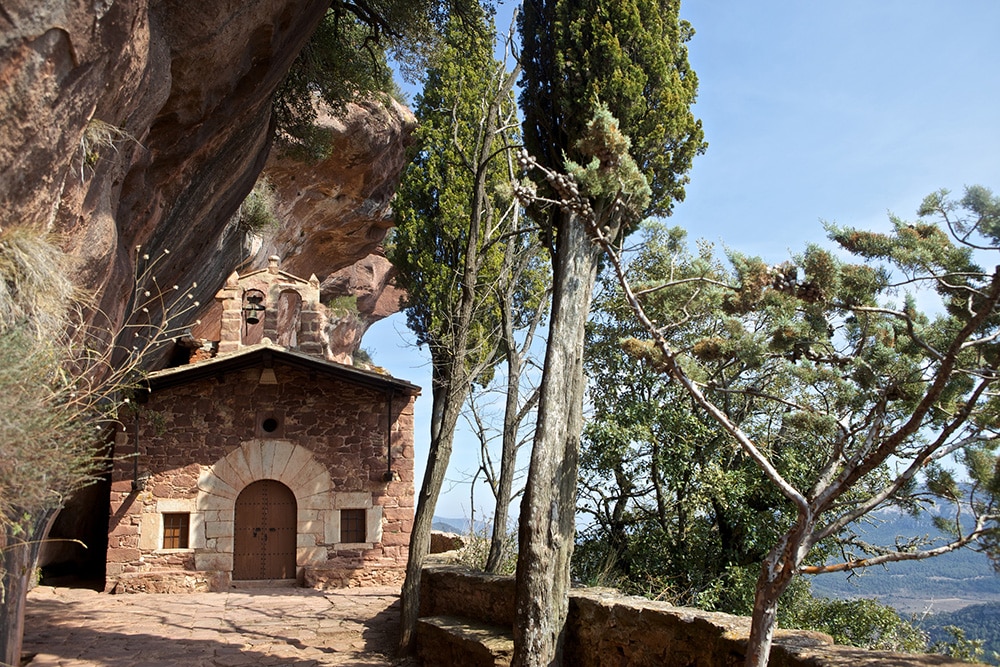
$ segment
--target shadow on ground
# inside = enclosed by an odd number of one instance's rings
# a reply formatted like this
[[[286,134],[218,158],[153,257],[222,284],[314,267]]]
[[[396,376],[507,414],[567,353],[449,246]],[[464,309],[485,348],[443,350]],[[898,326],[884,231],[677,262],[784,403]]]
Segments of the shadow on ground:
[[[384,594],[309,591],[253,592],[176,595],[139,594],[116,596],[92,592],[68,593],[63,588],[33,591],[28,600],[24,649],[30,667],[49,667],[59,665],[117,667],[184,665],[194,667],[290,666],[307,667],[326,665],[365,667],[417,664],[393,659],[399,628],[399,598]]]

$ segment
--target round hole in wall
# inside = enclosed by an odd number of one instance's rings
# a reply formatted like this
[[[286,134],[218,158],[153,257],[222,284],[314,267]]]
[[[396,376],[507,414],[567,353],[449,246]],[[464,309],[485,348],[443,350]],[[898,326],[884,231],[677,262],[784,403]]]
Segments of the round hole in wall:
[[[278,420],[272,417],[267,417],[269,418],[264,419],[261,425],[262,430],[268,433],[272,433],[277,429],[279,425]]]

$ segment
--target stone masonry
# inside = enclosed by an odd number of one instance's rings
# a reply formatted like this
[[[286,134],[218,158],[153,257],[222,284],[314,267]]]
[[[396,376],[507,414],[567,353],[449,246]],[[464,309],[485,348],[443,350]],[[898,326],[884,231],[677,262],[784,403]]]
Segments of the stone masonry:
[[[314,588],[398,584],[403,579],[413,515],[413,405],[420,388],[375,371],[352,367],[349,355],[337,360],[322,336],[326,312],[316,277],[304,280],[280,270],[277,257],[272,257],[267,268],[241,275],[234,273],[217,296],[221,312],[216,357],[194,354],[191,363],[150,374],[115,441],[105,587],[115,591],[222,590],[235,579],[291,578]],[[199,351],[211,350],[213,345],[200,344]]]
[[[323,373],[286,363],[277,349],[272,367],[226,370],[182,383],[175,370],[172,386],[157,388],[170,375],[153,376],[151,393],[117,440],[113,475],[107,573],[109,590],[218,589],[228,586],[233,567],[234,503],[243,488],[255,480],[276,479],[294,492],[297,505],[296,575],[303,582],[316,587],[399,583],[405,564],[413,511],[412,395],[391,395],[386,389],[355,384],[349,375]],[[190,544],[184,549],[162,549],[164,513],[187,513],[190,517]],[[340,541],[340,514],[343,509],[364,509],[367,527],[366,542],[345,544]]]

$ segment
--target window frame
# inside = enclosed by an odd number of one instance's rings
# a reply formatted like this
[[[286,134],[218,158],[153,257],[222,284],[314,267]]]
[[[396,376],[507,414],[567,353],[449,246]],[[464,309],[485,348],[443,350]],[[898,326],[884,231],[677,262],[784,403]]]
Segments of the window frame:
[[[364,508],[345,508],[340,510],[340,542],[343,544],[362,544],[367,543],[368,529],[368,510]],[[348,539],[357,537],[361,539]]]
[[[163,512],[162,517],[162,530],[161,549],[166,550],[185,550],[190,549],[190,512]]]

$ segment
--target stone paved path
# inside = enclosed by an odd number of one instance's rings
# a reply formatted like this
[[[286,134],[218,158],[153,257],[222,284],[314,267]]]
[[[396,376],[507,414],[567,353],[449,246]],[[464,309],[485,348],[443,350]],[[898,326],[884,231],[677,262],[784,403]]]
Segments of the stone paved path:
[[[34,654],[30,667],[152,667],[182,665],[193,667],[293,666],[310,667],[325,665],[360,667],[416,664],[391,659],[398,633],[399,613],[398,588],[371,588],[321,592],[308,589],[250,589],[219,593],[110,595],[82,589],[39,587],[28,596],[24,652]]]

